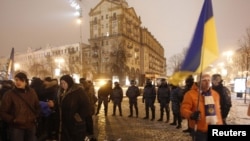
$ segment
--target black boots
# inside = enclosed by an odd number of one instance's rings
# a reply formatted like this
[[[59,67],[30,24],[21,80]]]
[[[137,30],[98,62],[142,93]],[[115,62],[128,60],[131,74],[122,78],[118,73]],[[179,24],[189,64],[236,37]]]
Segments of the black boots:
[[[131,106],[130,109],[130,115],[127,117],[132,117],[133,115],[133,110]]]

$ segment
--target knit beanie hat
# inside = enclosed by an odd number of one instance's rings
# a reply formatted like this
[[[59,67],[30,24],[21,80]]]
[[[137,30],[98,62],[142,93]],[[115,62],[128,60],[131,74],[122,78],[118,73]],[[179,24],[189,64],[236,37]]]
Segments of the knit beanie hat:
[[[60,79],[60,81],[63,80],[67,83],[69,88],[72,86],[73,86],[74,82],[73,78],[69,75],[63,75]]]

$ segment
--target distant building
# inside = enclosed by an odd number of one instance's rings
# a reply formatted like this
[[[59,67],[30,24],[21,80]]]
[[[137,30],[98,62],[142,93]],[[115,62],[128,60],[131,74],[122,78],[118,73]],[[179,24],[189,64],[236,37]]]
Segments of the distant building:
[[[93,59],[93,65],[95,64],[97,69],[100,74],[104,74],[108,76],[117,76],[120,80],[122,85],[128,81],[126,80],[134,79],[140,82],[141,86],[142,85],[146,77],[154,79],[156,77],[160,75],[162,76],[166,75],[166,59],[164,56],[164,49],[161,45],[146,28],[141,27],[141,19],[136,14],[134,9],[128,6],[127,2],[124,0],[102,0],[92,9],[91,9],[89,14],[90,18],[90,35],[89,42],[91,47],[93,51],[92,53]]]
[[[60,75],[65,74],[77,75],[79,77],[86,77],[90,79],[97,79],[101,78],[118,80],[122,86],[128,84],[129,80],[133,79],[137,81],[139,85],[143,85],[146,78],[154,79],[160,76],[166,76],[166,59],[164,55],[164,49],[154,36],[149,32],[147,28],[141,26],[142,23],[140,18],[135,12],[134,8],[128,6],[127,0],[101,0],[95,7],[91,9],[89,13],[90,21],[90,33],[89,44],[81,44],[79,43],[54,47],[49,46],[37,49],[28,49],[27,53],[19,54],[15,54],[15,61],[20,67],[15,69],[16,71],[20,70],[27,71],[30,76],[44,77],[48,76],[57,77]]]

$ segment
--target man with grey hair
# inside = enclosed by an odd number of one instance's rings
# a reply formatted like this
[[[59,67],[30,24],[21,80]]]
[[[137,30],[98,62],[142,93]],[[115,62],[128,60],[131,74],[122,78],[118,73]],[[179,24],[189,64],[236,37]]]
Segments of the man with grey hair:
[[[191,128],[191,134],[194,141],[207,141],[208,124],[209,125],[213,125],[218,124],[216,125],[222,124],[222,121],[220,109],[220,97],[218,93],[214,90],[210,88],[211,78],[212,77],[208,74],[201,74],[197,80],[198,83],[193,85],[190,90],[185,93],[181,106],[181,116],[189,120],[190,130]]]

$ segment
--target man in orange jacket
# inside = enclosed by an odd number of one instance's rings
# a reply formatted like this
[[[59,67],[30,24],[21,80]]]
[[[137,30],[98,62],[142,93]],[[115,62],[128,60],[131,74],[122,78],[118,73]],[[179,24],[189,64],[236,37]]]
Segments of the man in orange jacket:
[[[194,141],[207,141],[207,135],[208,125],[213,124],[222,124],[222,120],[220,110],[220,98],[218,93],[212,89],[210,87],[211,82],[211,78],[209,74],[202,74],[200,80],[199,78],[197,79],[198,85],[194,84],[190,90],[184,95],[184,97],[183,101],[181,105],[181,115],[185,118],[189,120],[189,125],[192,131],[191,133],[193,140]]]

